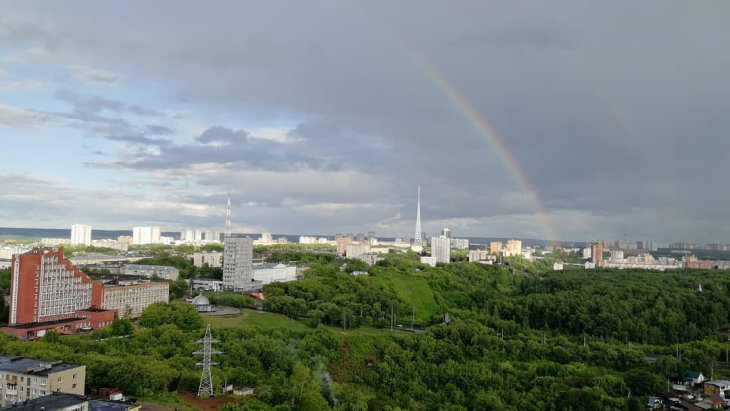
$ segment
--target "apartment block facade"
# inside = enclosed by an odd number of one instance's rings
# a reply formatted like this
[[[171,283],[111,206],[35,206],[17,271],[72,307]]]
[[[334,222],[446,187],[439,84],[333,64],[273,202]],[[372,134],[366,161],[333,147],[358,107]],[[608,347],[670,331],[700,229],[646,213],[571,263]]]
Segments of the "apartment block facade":
[[[37,398],[56,392],[84,395],[86,370],[85,365],[68,364],[60,361],[53,362],[21,357],[0,356],[0,406],[6,406]]]

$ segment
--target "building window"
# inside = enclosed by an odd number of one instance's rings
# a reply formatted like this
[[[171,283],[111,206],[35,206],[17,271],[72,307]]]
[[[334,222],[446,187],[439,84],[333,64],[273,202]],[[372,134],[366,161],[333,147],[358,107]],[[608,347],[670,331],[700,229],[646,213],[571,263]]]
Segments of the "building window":
[[[75,389],[77,386],[77,384],[73,384],[72,387],[72,389]]]
[[[62,377],[59,377],[57,381],[57,382],[61,383],[62,381]]]
[[[76,374],[73,374],[72,377],[74,379],[76,379]]]

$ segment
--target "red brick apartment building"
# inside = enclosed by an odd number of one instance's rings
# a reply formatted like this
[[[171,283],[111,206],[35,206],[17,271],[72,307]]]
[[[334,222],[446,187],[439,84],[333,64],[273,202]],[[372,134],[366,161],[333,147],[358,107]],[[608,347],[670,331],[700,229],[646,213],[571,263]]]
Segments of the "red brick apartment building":
[[[11,263],[11,276],[9,325],[1,331],[13,334],[24,340],[33,340],[43,336],[47,330],[55,330],[61,333],[72,333],[76,331],[101,328],[111,323],[120,313],[134,317],[139,316],[144,308],[152,303],[169,299],[168,283],[144,282],[132,285],[105,284],[101,281],[92,280],[65,258],[61,247],[40,247],[23,254],[14,256]]]

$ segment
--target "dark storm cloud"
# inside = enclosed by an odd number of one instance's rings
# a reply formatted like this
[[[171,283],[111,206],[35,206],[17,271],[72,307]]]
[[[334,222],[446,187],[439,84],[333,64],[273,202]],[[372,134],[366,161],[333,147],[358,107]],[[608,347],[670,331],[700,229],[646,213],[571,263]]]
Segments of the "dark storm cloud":
[[[423,214],[440,221],[466,221],[459,231],[470,234],[517,236],[534,229],[508,213],[529,214],[535,211],[513,174],[523,172],[565,238],[621,237],[624,226],[634,227],[638,235],[667,239],[730,241],[730,229],[724,227],[724,205],[730,201],[723,178],[728,172],[730,92],[730,54],[725,52],[730,34],[730,17],[726,2],[620,1],[600,4],[566,0],[555,2],[413,2],[233,2],[213,8],[193,3],[127,2],[124,6],[94,3],[79,7],[50,3],[41,9],[26,3],[0,5],[6,29],[2,41],[31,46],[48,38],[59,39],[52,52],[59,56],[74,55],[94,66],[117,68],[125,78],[156,85],[167,96],[210,111],[240,113],[262,125],[289,117],[300,123],[288,134],[293,141],[283,144],[257,138],[243,130],[213,126],[191,141],[174,141],[172,134],[137,124],[119,124],[115,116],[155,117],[159,110],[106,99],[64,93],[59,97],[75,108],[64,116],[101,127],[110,136],[160,149],[123,154],[98,166],[180,174],[223,190],[225,176],[201,167],[207,163],[233,164],[222,169],[245,182],[241,170],[290,171],[271,178],[265,202],[281,205],[299,168],[341,171],[384,183],[380,191],[355,192],[356,183],[337,186],[340,203],[365,203],[364,196],[404,208],[363,212],[362,225],[391,220],[398,211],[406,222],[414,212],[413,187],[420,183],[428,195]],[[475,130],[473,117],[444,92],[450,87],[431,75],[435,69],[493,130]],[[301,229],[313,212],[299,203],[299,222],[284,221]],[[493,145],[494,138],[514,157],[518,171],[505,166],[505,153]],[[342,225],[357,227],[356,219],[343,211]],[[261,211],[260,218],[275,220]],[[45,27],[36,21],[53,21]]]

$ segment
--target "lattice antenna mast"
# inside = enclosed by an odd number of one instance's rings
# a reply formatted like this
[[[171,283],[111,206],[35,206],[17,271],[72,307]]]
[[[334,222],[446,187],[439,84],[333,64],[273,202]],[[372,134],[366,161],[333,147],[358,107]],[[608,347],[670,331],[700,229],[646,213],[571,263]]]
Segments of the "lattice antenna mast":
[[[420,184],[418,187],[417,216],[416,217],[416,225],[414,239],[414,246],[422,246],[421,232],[421,228],[420,205]]]
[[[211,356],[214,354],[222,354],[222,352],[212,349],[212,344],[221,342],[212,338],[210,325],[208,324],[204,338],[198,340],[197,344],[203,344],[203,349],[192,354],[197,355],[203,355],[203,360],[195,365],[203,367],[198,394],[199,398],[206,394],[210,397],[214,397],[213,382],[212,384],[211,367],[213,365],[217,365],[218,363],[212,361]]]
[[[226,237],[230,237],[231,233],[231,204],[230,193],[228,193],[228,195],[226,213],[225,238]]]

